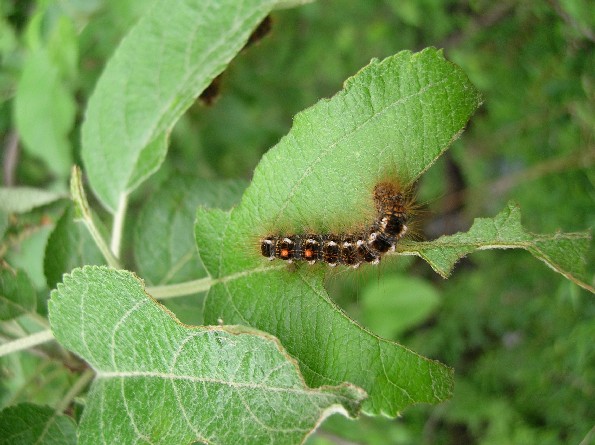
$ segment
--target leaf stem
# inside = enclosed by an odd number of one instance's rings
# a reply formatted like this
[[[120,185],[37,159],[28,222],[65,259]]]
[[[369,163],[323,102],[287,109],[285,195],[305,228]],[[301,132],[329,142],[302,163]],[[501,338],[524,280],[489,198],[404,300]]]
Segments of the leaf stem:
[[[146,287],[146,292],[156,299],[165,299],[178,297],[203,292],[208,290],[214,285],[235,280],[241,277],[250,275],[256,273],[264,273],[285,268],[285,264],[281,264],[275,267],[270,266],[252,269],[243,271],[222,277],[218,278],[207,277],[197,280],[169,285],[150,287]]]
[[[209,277],[196,280],[168,285],[151,287],[147,287],[146,290],[151,296],[157,299],[167,299],[199,293],[208,290],[217,281]]]
[[[55,412],[59,414],[63,413],[68,407],[71,403],[74,398],[82,391],[93,378],[95,374],[92,369],[86,369],[80,376],[77,380],[65,395],[55,407]]]
[[[114,255],[101,235],[93,219],[90,207],[88,203],[82,182],[82,177],[80,169],[75,165],[72,170],[71,183],[70,187],[73,203],[74,201],[77,216],[85,225],[100,251],[109,265],[116,269],[122,269],[118,260]]]
[[[121,243],[127,207],[128,199],[128,193],[121,193],[119,201],[117,210],[114,216],[112,231],[111,242],[111,251],[117,259],[120,257]]]
[[[7,355],[11,353],[16,352],[50,341],[54,339],[54,337],[50,329],[47,329],[10,342],[0,345],[0,357]]]

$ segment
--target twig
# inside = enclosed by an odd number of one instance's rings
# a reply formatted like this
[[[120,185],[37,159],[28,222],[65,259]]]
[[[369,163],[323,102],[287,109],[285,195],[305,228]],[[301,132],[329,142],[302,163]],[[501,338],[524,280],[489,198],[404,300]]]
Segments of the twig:
[[[484,196],[488,193],[495,195],[500,195],[514,187],[522,183],[535,180],[547,175],[572,169],[586,169],[591,167],[595,162],[595,148],[591,148],[586,152],[577,153],[564,157],[546,160],[527,169],[503,176],[494,181],[485,183],[453,193],[444,197],[446,207],[441,210],[447,212],[457,208],[460,204],[464,202],[467,196],[472,193],[478,193]]]
[[[456,31],[445,38],[437,47],[442,48],[450,48],[460,46],[461,42],[468,39],[481,30],[495,25],[498,22],[503,19],[516,4],[515,0],[507,2],[495,2],[493,7],[480,16],[470,21],[469,25],[462,30]]]
[[[584,26],[576,21],[574,18],[567,13],[557,0],[549,0],[549,2],[553,8],[556,12],[562,19],[568,25],[576,30],[586,38],[592,42],[595,42],[595,34],[588,26]]]
[[[208,277],[197,280],[175,284],[151,287],[147,287],[146,290],[148,294],[157,299],[166,299],[190,295],[206,291],[217,282],[209,277]]]
[[[207,277],[197,280],[169,285],[150,287],[146,287],[146,292],[156,299],[164,299],[178,297],[203,292],[218,284],[232,281],[242,277],[257,273],[269,272],[273,270],[283,269],[285,265],[281,264],[275,267],[266,266],[236,273],[218,278]]]
[[[10,342],[0,345],[0,357],[11,353],[16,352],[54,340],[54,337],[51,330],[47,329]]]
[[[14,173],[19,160],[19,139],[18,134],[15,130],[11,130],[6,138],[5,153],[3,163],[3,177],[4,185],[8,187],[13,186],[15,183]]]

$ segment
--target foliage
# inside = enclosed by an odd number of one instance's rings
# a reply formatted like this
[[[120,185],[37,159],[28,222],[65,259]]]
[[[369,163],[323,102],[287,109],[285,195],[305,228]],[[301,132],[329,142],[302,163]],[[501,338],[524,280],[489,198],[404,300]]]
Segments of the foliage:
[[[81,443],[133,443],[141,440],[153,443],[188,443],[194,441],[209,443],[296,443],[327,415],[340,411],[355,416],[366,393],[350,384],[316,389],[308,388],[299,373],[297,364],[283,349],[276,339],[265,333],[239,326],[191,328],[183,326],[154,301],[146,297],[141,281],[128,272],[86,267],[69,274],[53,293],[50,303],[50,319],[58,341],[87,361],[96,373],[80,424]]]
[[[572,0],[544,3],[429,1],[386,2],[234,0],[194,2],[87,0],[78,2],[12,1],[0,3],[0,131],[6,135],[0,201],[0,364],[0,430],[17,443],[74,443],[75,428],[82,443],[191,443],[314,443],[578,443],[592,435],[594,349],[593,256],[588,229],[593,225],[593,101],[594,24],[586,1]],[[258,238],[269,233],[359,231],[374,218],[373,185],[389,178],[414,189],[418,203],[429,203],[411,225],[425,240],[406,238],[378,266],[328,273],[329,267],[270,263],[258,254]],[[217,82],[221,93],[210,107],[195,98],[223,71]],[[270,12],[272,33],[254,46],[250,34]],[[69,204],[67,179],[73,162],[84,168],[72,172]]]
[[[73,420],[68,416],[56,414],[54,410],[46,406],[41,406],[27,403],[23,403],[18,405],[5,408],[1,413],[0,418],[0,443],[5,444],[22,445],[26,445],[34,443],[42,445],[61,444],[76,444],[76,426]]]

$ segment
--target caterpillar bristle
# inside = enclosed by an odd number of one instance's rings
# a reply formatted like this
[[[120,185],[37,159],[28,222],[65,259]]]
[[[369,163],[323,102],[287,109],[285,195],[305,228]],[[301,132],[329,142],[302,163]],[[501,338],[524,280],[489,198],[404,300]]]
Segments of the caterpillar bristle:
[[[395,250],[396,243],[408,233],[409,212],[413,207],[413,198],[400,187],[390,182],[381,182],[374,187],[373,196],[374,202],[377,212],[377,217],[368,227],[358,232],[342,234],[338,233],[330,233],[318,234],[314,233],[283,235],[269,235],[261,240],[261,254],[270,260],[279,259],[289,262],[296,261],[305,261],[310,264],[325,263],[331,267],[342,265],[357,268],[363,263],[378,264],[385,253]]]

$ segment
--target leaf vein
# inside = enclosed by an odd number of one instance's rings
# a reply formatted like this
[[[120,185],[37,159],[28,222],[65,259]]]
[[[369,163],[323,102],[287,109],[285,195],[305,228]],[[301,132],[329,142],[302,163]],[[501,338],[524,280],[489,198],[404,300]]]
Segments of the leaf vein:
[[[323,149],[319,155],[305,168],[303,174],[294,184],[273,220],[276,224],[289,204],[291,198],[302,183],[312,172],[315,165],[321,162],[324,157],[330,152],[336,148],[338,144],[364,127],[377,118],[383,115],[391,109],[427,92],[431,89],[439,86],[447,82],[449,78],[445,78],[441,80],[427,85],[414,93],[396,100],[388,104],[382,109],[372,115],[356,126],[351,130],[343,134],[339,137],[327,147]]]

